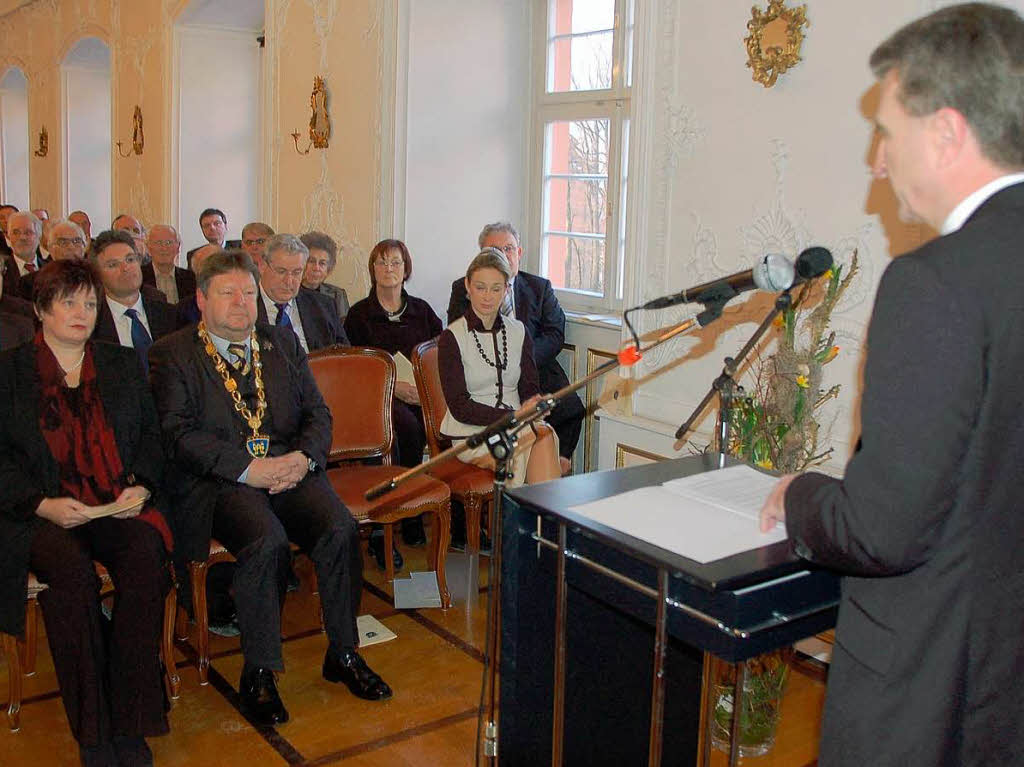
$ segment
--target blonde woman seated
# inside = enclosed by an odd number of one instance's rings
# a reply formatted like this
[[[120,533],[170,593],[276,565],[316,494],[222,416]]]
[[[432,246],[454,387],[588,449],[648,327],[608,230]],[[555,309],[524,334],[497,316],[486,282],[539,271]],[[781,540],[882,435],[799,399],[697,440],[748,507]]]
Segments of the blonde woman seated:
[[[452,322],[438,340],[439,373],[448,409],[441,426],[442,434],[453,439],[465,438],[506,415],[509,410],[529,410],[540,398],[538,375],[534,361],[531,340],[523,324],[511,315],[511,304],[505,299],[513,271],[503,253],[495,248],[485,248],[471,261],[465,280],[470,305],[464,316]],[[521,432],[511,467],[510,486],[544,481],[560,477],[557,436],[547,424],[538,421]],[[495,467],[486,445],[459,454],[461,460],[490,468]]]

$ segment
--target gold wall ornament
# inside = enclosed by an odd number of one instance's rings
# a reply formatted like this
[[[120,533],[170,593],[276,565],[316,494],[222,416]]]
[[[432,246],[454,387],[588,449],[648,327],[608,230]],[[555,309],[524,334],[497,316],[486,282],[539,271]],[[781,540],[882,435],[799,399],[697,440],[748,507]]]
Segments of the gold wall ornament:
[[[748,55],[747,67],[751,68],[753,79],[768,88],[776,83],[778,76],[794,66],[801,60],[800,51],[804,35],[804,27],[809,26],[806,16],[806,5],[792,8],[784,8],[784,0],[771,0],[763,13],[756,5],[751,8],[752,18],[746,23],[750,34],[744,40]]]
[[[38,135],[38,148],[33,152],[34,156],[42,158],[47,156],[48,152],[48,133],[46,127],[43,126]]]
[[[134,110],[133,117],[132,148],[126,153],[122,152],[123,142],[117,140],[116,145],[118,153],[121,157],[129,157],[133,154],[142,156],[144,148],[144,138],[143,119],[140,106],[136,105]]]
[[[314,84],[310,99],[311,117],[309,123],[309,131],[310,143],[305,150],[299,150],[298,143],[300,134],[296,131],[291,134],[297,152],[301,155],[307,155],[311,148],[324,149],[329,147],[329,140],[331,133],[330,119],[327,108],[327,93],[323,77],[317,76],[314,80]]]

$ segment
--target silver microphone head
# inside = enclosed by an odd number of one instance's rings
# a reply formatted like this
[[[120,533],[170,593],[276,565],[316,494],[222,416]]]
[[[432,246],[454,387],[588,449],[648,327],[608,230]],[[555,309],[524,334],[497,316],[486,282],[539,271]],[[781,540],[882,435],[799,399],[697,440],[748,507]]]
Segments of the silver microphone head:
[[[769,253],[756,263],[752,271],[754,284],[760,289],[775,292],[786,290],[793,285],[795,278],[795,267],[792,261],[783,255]]]

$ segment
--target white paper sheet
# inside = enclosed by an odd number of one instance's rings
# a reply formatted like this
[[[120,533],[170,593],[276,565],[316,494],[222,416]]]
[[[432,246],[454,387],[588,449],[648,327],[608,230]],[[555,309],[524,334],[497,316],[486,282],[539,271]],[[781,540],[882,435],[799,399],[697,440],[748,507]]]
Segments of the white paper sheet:
[[[400,352],[396,352],[393,357],[396,367],[396,381],[403,382],[415,386],[415,378],[413,366],[409,359]]]
[[[783,540],[787,537],[782,525],[767,533],[760,533],[758,513],[776,479],[741,466],[697,475],[658,486],[643,488],[571,508],[575,512],[597,522],[701,563],[706,563]],[[723,501],[738,505],[734,512],[722,505]],[[688,487],[686,480],[702,479]],[[732,472],[733,468],[744,469],[747,472]]]

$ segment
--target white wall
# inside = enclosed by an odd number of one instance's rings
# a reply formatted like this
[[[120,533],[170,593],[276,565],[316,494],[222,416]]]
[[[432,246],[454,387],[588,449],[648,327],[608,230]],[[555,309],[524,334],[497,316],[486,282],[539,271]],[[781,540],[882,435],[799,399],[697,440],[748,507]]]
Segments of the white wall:
[[[892,257],[935,235],[928,230],[899,223],[889,184],[870,179],[867,162],[872,143],[875,86],[866,60],[875,46],[904,23],[949,2],[938,0],[866,0],[856,3],[807,3],[808,24],[800,62],[768,90],[752,80],[743,43],[752,5],[741,0],[694,5],[680,0],[656,0],[638,5],[638,56],[634,94],[637,112],[631,160],[632,204],[627,305],[749,267],[764,252],[795,254],[812,243],[829,247],[838,261],[846,264],[857,249],[862,272],[833,315],[841,355],[826,368],[824,385],[842,384],[840,398],[819,410],[836,452],[830,467],[842,468],[859,431],[860,377],[867,326],[879,278]],[[723,318],[701,331],[663,346],[637,366],[643,381],[632,402],[636,415],[675,426],[686,418],[721,370],[724,357],[737,351],[770,307],[772,298],[762,294],[733,301]],[[695,314],[689,306],[641,316],[641,328],[649,330]],[[713,428],[714,408],[709,408],[704,432]]]
[[[175,219],[183,241],[183,252],[206,242],[197,221],[201,211],[209,207],[219,208],[228,216],[228,239],[239,239],[242,226],[260,218],[261,152],[261,71],[260,50],[254,32],[183,26],[176,27],[178,94],[176,107],[177,123],[177,189]]]
[[[524,203],[527,166],[525,140],[530,118],[529,61],[529,4],[520,0],[410,0],[402,4],[408,33],[408,61],[398,67],[407,75],[407,99],[396,111],[407,119],[395,134],[400,138],[405,133],[405,176],[397,180],[396,195],[404,200],[404,227],[399,202],[395,236],[406,240],[414,260],[414,272],[409,291],[428,300],[444,320],[452,280],[461,275],[476,252],[476,238],[484,223],[506,218],[521,227],[525,219]]]
[[[27,89],[27,81],[20,69],[10,68],[0,82],[0,127],[2,127],[0,161],[2,165],[2,200],[23,210],[29,208],[29,135]]]
[[[108,227],[111,221],[111,170],[112,150],[111,127],[111,73],[109,48],[97,38],[84,38],[69,52],[62,67],[63,143],[64,213],[79,209],[86,211],[92,220],[94,234]]]

